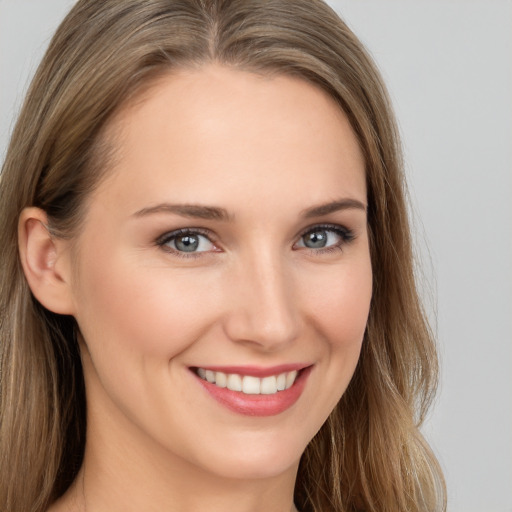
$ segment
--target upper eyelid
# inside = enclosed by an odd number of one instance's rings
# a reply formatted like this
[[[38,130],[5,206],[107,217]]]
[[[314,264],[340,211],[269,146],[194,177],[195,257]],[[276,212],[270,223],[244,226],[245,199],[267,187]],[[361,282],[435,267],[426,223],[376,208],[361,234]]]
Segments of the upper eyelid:
[[[212,239],[210,230],[206,230],[203,228],[180,228],[174,230],[168,231],[155,240],[155,245],[158,249],[166,252],[167,254],[186,259],[192,259],[205,256],[217,252],[223,252],[217,250],[218,248],[217,243]],[[167,245],[176,238],[180,236],[185,236],[187,235],[197,235],[205,237],[208,241],[213,246],[214,250],[196,251],[187,252],[185,251],[181,251],[176,248],[171,247]]]
[[[331,231],[337,234],[341,239],[338,244],[335,244],[340,248],[345,245],[350,243],[357,237],[357,233],[353,229],[341,224],[329,223],[318,223],[312,225],[301,232],[296,239],[294,245],[300,241],[303,237],[309,233],[320,230]],[[333,247],[329,246],[324,248],[318,249],[311,249],[316,252],[320,252],[325,251]]]
[[[162,244],[176,236],[191,234],[196,234],[204,236],[210,240],[210,242],[214,243],[215,237],[212,231],[204,228],[181,228],[169,231],[168,231],[159,236],[156,240],[157,244]]]
[[[342,231],[348,234],[352,234],[355,232],[351,229],[341,224],[329,223],[318,223],[309,226],[309,227],[303,229],[298,235],[299,238],[312,231],[320,229],[336,231]]]

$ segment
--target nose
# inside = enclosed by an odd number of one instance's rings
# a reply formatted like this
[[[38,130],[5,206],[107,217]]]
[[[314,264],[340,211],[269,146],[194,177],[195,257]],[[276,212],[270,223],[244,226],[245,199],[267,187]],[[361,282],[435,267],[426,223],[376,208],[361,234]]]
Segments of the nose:
[[[265,257],[261,255],[248,261],[240,263],[227,280],[229,284],[227,291],[231,297],[229,310],[225,317],[224,328],[228,337],[236,342],[245,344],[269,352],[283,349],[298,337],[300,329],[300,317],[297,306],[297,298],[294,292],[293,273],[279,257]]]

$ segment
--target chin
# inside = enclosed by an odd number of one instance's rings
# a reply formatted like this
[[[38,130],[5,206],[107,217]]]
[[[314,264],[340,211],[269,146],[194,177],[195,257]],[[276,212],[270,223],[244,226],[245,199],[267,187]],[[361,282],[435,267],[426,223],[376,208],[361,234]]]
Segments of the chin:
[[[293,435],[271,435],[263,429],[256,435],[248,436],[244,439],[233,439],[227,444],[221,445],[226,448],[219,454],[216,449],[214,453],[210,452],[202,461],[201,465],[209,472],[223,478],[239,480],[254,480],[272,478],[287,474],[295,476],[302,455],[310,439],[293,439]],[[217,448],[221,446],[220,439]]]
[[[238,480],[257,480],[274,479],[287,474],[295,475],[299,465],[300,457],[296,458],[282,458],[277,454],[263,458],[260,457],[256,458],[246,457],[242,455],[235,458],[229,458],[232,460],[225,460],[214,468],[212,467],[208,468],[208,472],[213,472],[223,479]]]

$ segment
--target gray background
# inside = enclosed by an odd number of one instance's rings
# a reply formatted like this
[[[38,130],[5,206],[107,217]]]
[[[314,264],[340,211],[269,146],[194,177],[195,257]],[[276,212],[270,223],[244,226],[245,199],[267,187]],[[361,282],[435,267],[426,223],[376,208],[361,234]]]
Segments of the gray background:
[[[512,200],[512,0],[330,0],[371,51],[381,69],[389,87],[403,136],[419,256],[425,272],[424,289],[428,311],[438,334],[442,364],[442,381],[437,403],[424,429],[445,470],[449,491],[449,512],[512,512]],[[74,1],[68,0],[0,0],[0,161],[4,158],[9,132],[29,80],[57,24]]]

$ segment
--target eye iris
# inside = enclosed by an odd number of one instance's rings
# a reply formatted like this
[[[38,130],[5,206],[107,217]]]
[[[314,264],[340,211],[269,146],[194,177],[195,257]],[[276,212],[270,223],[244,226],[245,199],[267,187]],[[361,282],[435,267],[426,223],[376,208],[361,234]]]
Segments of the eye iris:
[[[198,236],[187,234],[189,235],[184,235],[180,236],[175,239],[175,245],[177,250],[185,252],[192,252],[196,251],[199,245],[199,238]]]
[[[318,231],[310,232],[303,237],[304,245],[309,248],[322,248],[326,246],[328,238],[328,233],[324,230],[320,230]]]

